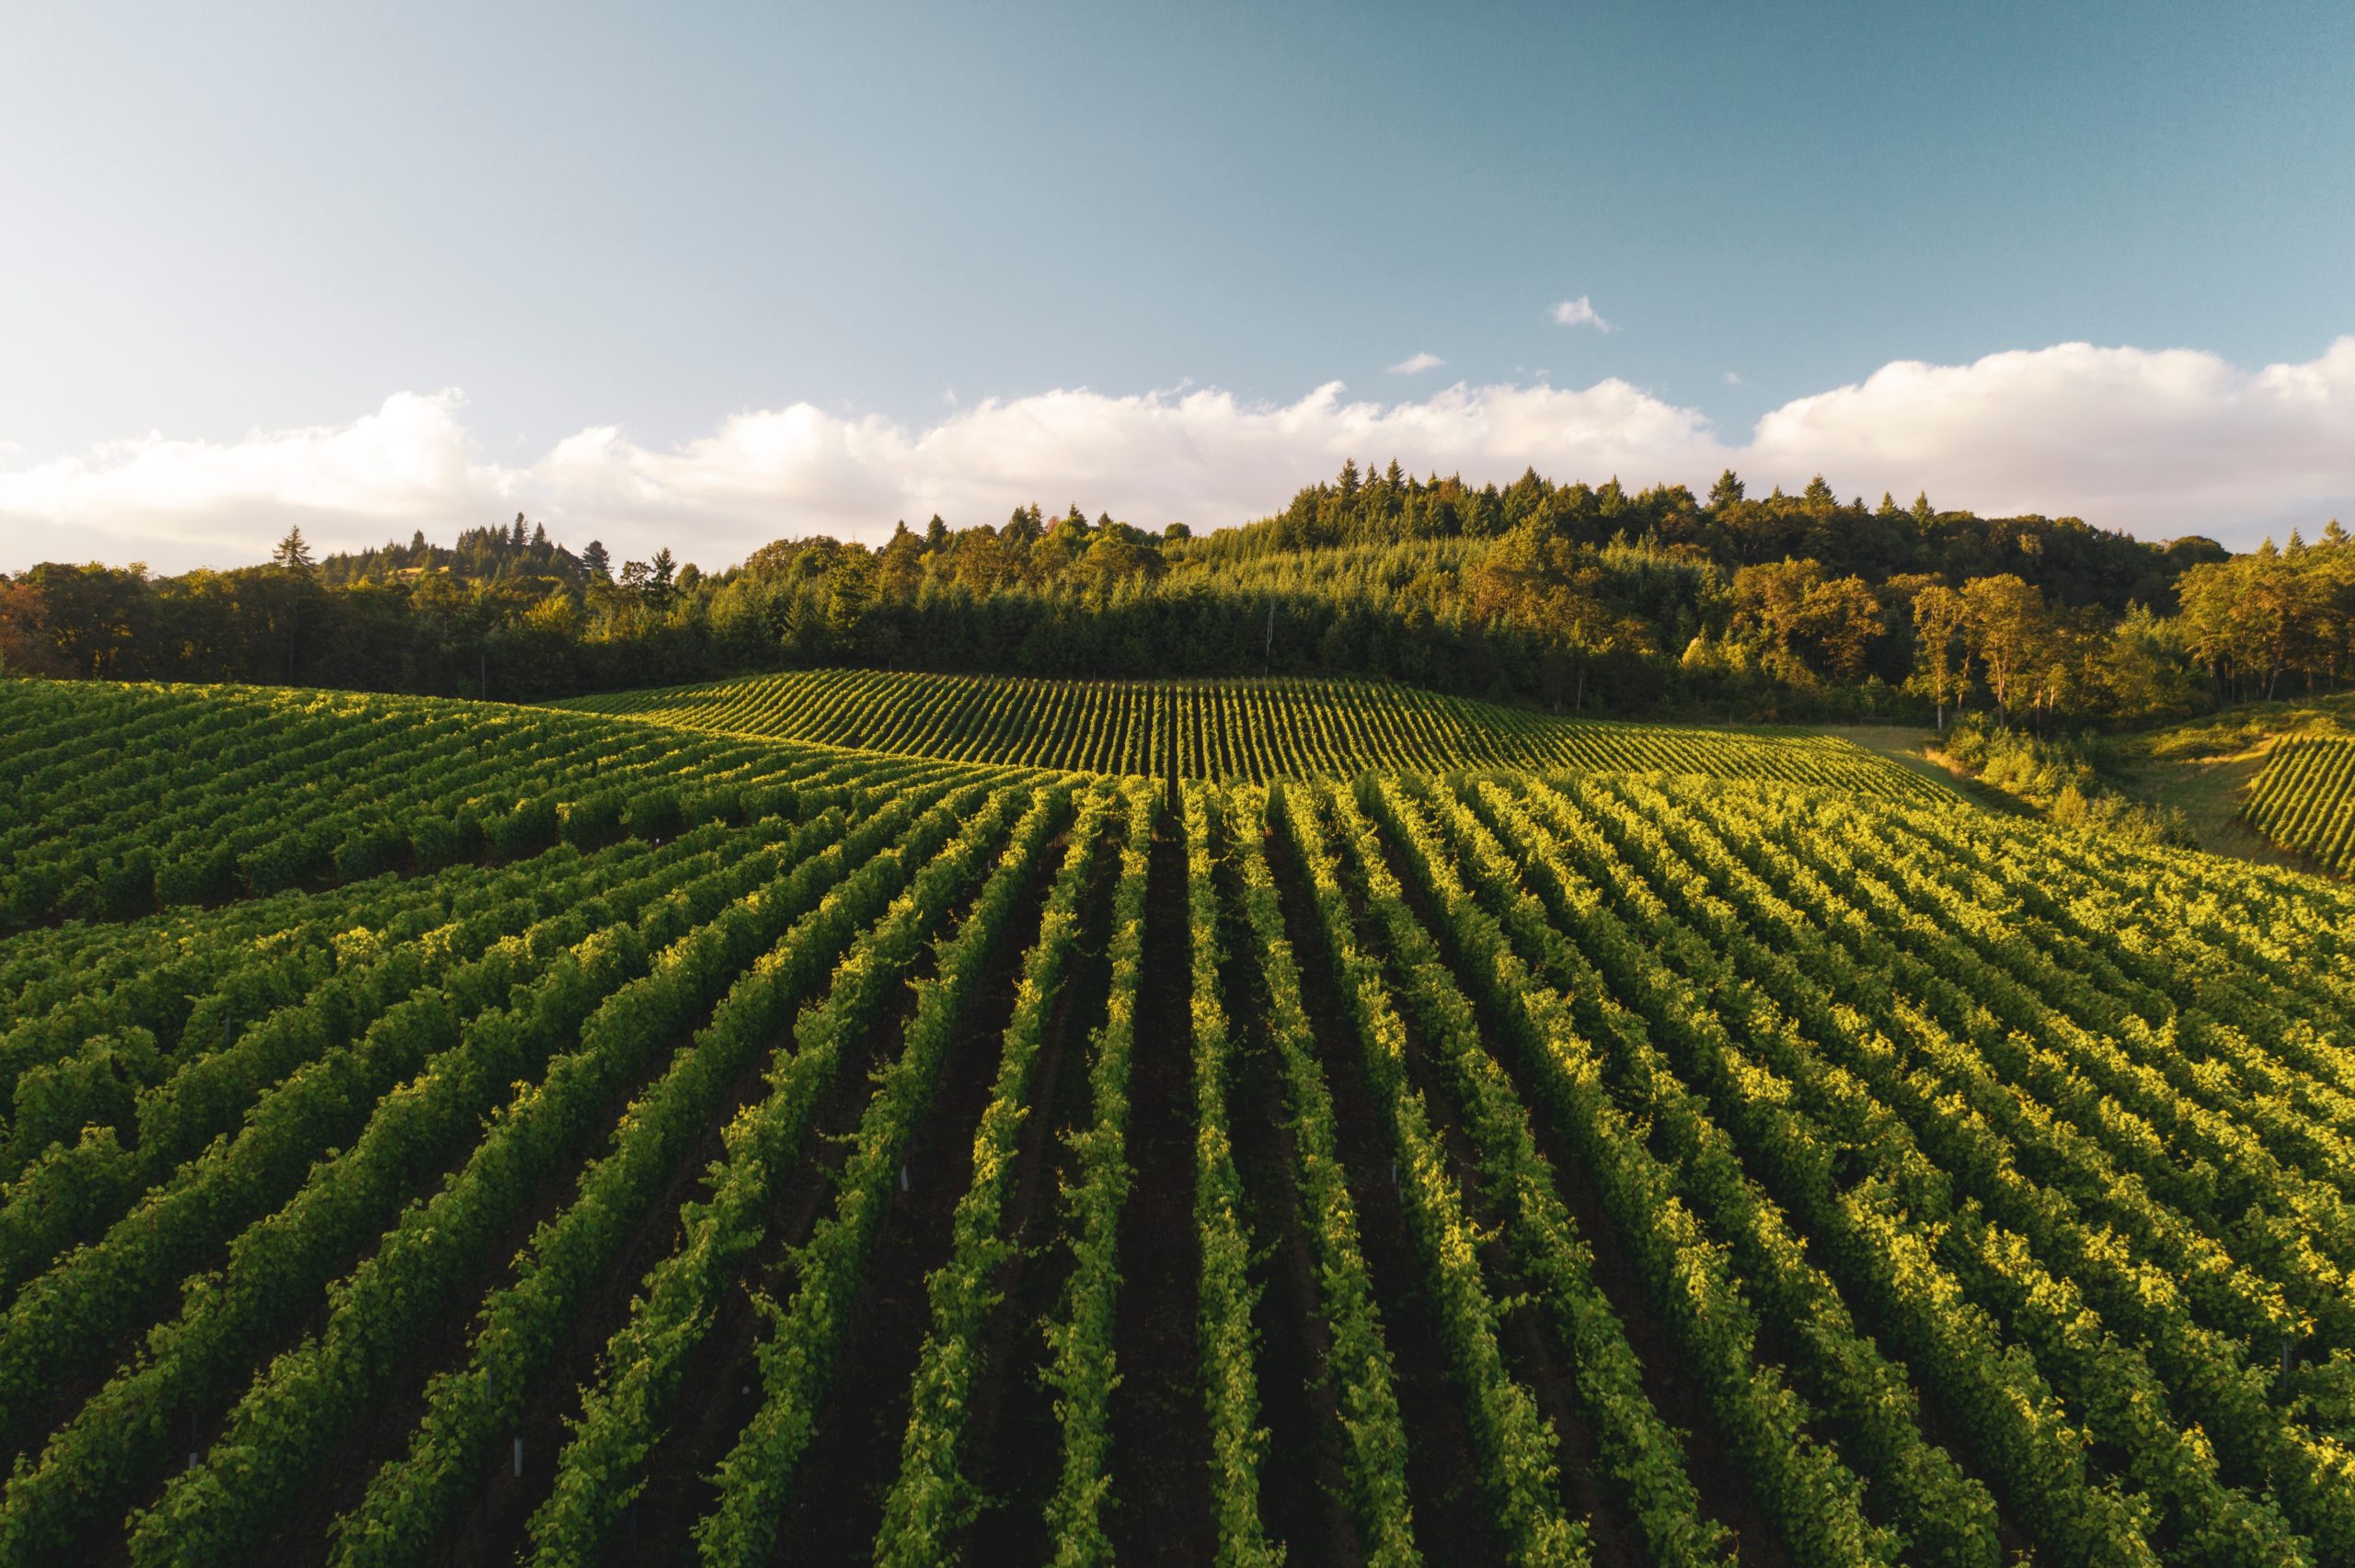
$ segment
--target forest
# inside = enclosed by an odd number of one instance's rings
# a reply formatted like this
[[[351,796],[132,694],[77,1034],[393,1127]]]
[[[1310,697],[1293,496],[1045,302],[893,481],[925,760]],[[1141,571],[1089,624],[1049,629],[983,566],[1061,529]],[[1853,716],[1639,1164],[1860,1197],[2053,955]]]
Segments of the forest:
[[[158,577],[139,566],[45,563],[0,580],[0,669],[48,677],[242,681],[518,700],[821,666],[1098,678],[1288,674],[1387,678],[1463,695],[1613,715],[1783,720],[1875,717],[1944,722],[1959,707],[2039,727],[2177,718],[2232,701],[2336,687],[2355,661],[2355,556],[2339,524],[2239,555],[2198,535],[2155,544],[2067,517],[1987,517],[1914,502],[1841,500],[1820,475],[1800,493],[1753,498],[1730,470],[1701,498],[1683,486],[1557,484],[1531,472],[1501,488],[1348,464],[1266,519],[1201,535],[1023,506],[999,526],[900,525],[879,547],[820,536],[780,538],[724,570],[705,571],[664,550],[616,565],[601,541],[568,548],[520,513],[511,524],[318,558],[294,529],[265,565]]]

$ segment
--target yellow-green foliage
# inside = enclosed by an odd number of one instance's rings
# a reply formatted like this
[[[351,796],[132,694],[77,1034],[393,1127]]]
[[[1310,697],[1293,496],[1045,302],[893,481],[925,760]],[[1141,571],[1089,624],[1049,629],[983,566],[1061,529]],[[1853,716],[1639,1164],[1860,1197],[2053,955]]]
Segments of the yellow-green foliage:
[[[2286,739],[2278,745],[2250,788],[2243,813],[2252,827],[2283,847],[2306,854],[2325,868],[2343,875],[2355,870],[2355,738],[2317,736]]]
[[[1608,1562],[1997,1565],[2005,1562],[2316,1565],[2355,1562],[2355,890],[2329,879],[1975,810],[1960,799],[1663,770],[1499,766],[1179,786],[527,709],[408,699],[35,684],[0,694],[18,766],[1,782],[0,1137],[0,1562],[425,1562],[507,1538],[540,1565],[633,1558],[762,1562],[822,1540],[890,1562],[1128,1561],[1179,1539],[1202,1562]],[[2285,744],[2264,803],[2345,802],[2346,746]],[[1381,689],[1291,688],[1299,712],[1380,714]],[[1275,702],[1240,686],[1188,691],[1214,712]]]
[[[1796,731],[1724,730],[1569,719],[1380,682],[1330,681],[1063,681],[1007,677],[815,670],[661,691],[636,691],[574,700],[558,706],[690,727],[971,761],[1226,781],[1315,774],[1350,776],[1369,767],[1439,771],[1465,767],[1647,771],[1783,780],[1891,797],[1924,792],[1920,779],[1842,739]]]

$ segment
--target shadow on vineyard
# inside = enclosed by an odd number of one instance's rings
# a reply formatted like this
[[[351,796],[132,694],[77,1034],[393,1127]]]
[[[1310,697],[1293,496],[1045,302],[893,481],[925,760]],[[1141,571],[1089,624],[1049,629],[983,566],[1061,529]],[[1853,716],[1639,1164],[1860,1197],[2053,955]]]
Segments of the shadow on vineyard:
[[[1619,1249],[1578,1162],[1546,1122],[1532,1118],[1533,1146],[1549,1163],[1568,1212],[1591,1240],[1595,1282],[1621,1322],[1642,1366],[1643,1391],[1683,1436],[1702,1514],[1728,1528],[1739,1562],[1777,1565],[1786,1561],[1766,1516],[1744,1492],[1740,1466],[1705,1403],[1678,1368],[1677,1356],[1645,1307],[1638,1278]],[[1588,1520],[1597,1562],[1643,1562],[1643,1545],[1619,1497],[1609,1493],[1598,1436],[1576,1395],[1575,1378],[1543,1333],[1534,1303],[1525,1301],[1499,1324],[1509,1361],[1562,1438],[1568,1504]],[[1427,1041],[1412,1020],[1402,1020],[1410,1078],[1419,1085],[1450,1149],[1459,1182],[1469,1194],[1480,1192],[1484,1175],[1479,1147]],[[1428,931],[1443,930],[1395,842],[1383,844],[1383,870],[1396,885],[1403,902]],[[1476,1217],[1482,1230],[1499,1238],[1484,1250],[1484,1264],[1497,1276],[1513,1281],[1518,1271],[1502,1239],[1508,1222],[1496,1211],[1493,1189]],[[1497,1064],[1525,1104],[1544,1104],[1526,1066],[1506,1051]],[[1513,1033],[1490,1007],[1475,1002],[1469,1014],[1485,1039],[1510,1041]],[[1351,898],[1363,930],[1366,899],[1360,894]],[[1395,972],[1401,957],[1393,952],[1394,987],[1412,980]]]
[[[968,1548],[975,1561],[1044,1561],[1053,1544],[1044,1530],[1046,1500],[1053,1494],[1058,1428],[1039,1325],[1051,1318],[1069,1286],[1071,1258],[1057,1235],[1062,1195],[1079,1180],[1073,1145],[1087,1129],[1093,1029],[1109,1009],[1114,979],[1111,951],[1113,900],[1123,845],[1109,827],[1091,871],[1072,975],[1058,990],[1032,1113],[1024,1122],[1020,1170],[1007,1231],[1016,1249],[1002,1266],[997,1302],[981,1350],[984,1373],[974,1398],[970,1445],[980,1506]]]
[[[1263,1386],[1269,1431],[1263,1506],[1269,1532],[1287,1542],[1290,1561],[1305,1563],[1359,1564],[1367,1555],[1347,1508],[1348,1481],[1338,1432],[1339,1404],[1329,1368],[1334,1334],[1318,1311],[1315,1254],[1302,1217],[1301,1150],[1285,1103],[1278,1046],[1268,1024],[1271,1003],[1266,981],[1250,958],[1250,933],[1234,922],[1243,888],[1230,855],[1220,861],[1218,899],[1228,914],[1222,930],[1223,994],[1243,1000],[1248,1043],[1238,1052],[1235,1127],[1237,1167],[1246,1191],[1246,1228],[1262,1243],[1251,1281],[1257,1294],[1254,1324],[1269,1373]]]
[[[1200,1250],[1196,1224],[1195,1098],[1187,1070],[1192,1040],[1186,988],[1185,851],[1172,826],[1154,839],[1147,876],[1143,963],[1138,985],[1129,1139],[1133,1185],[1121,1218],[1118,1254],[1122,1291],[1116,1304],[1115,1364],[1124,1369],[1112,1399],[1113,1480],[1121,1504],[1109,1527],[1115,1551],[1123,1562],[1198,1562],[1210,1554],[1209,1454],[1195,1343]]]
[[[1001,1037],[1015,1010],[1023,954],[1009,939],[993,953],[978,988],[957,1019],[947,1062],[929,1093],[930,1103],[900,1150],[902,1174],[853,1295],[844,1304],[850,1322],[826,1402],[820,1406],[810,1445],[810,1459],[777,1532],[798,1553],[821,1561],[851,1561],[864,1555],[880,1523],[909,1411],[893,1391],[906,1389],[922,1346],[928,1315],[925,1276],[948,1250],[956,1207],[972,1179],[975,1127],[990,1098]],[[1036,925],[1054,865],[1051,853],[1016,907],[1008,930]]]
[[[1861,748],[1787,734],[1528,725],[1386,687],[1262,684],[876,686],[829,678],[782,692],[778,734],[656,704],[639,715],[234,688],[0,687],[0,716],[27,737],[0,830],[0,1201],[1,1555],[11,1561],[649,1562],[930,1561],[1994,1564],[2012,1560],[2326,1563],[2355,1560],[2355,1316],[2342,1286],[2355,1261],[2355,891],[2326,878],[1995,813]],[[2274,743],[2249,795],[2252,826],[2328,854],[2349,770],[2319,732]],[[790,734],[828,702],[858,704],[865,749]]]
[[[1397,1402],[1403,1425],[1417,1439],[1407,1445],[1406,1477],[1419,1526],[1467,1562],[1502,1562],[1505,1551],[1478,1501],[1479,1472],[1463,1408],[1450,1391],[1441,1330],[1415,1265],[1394,1157],[1384,1150],[1376,1111],[1350,1046],[1349,1029],[1295,872],[1280,845],[1267,852],[1283,908],[1284,931],[1293,951],[1304,956],[1300,980],[1303,1007],[1330,1093],[1336,1148],[1358,1208],[1369,1272],[1398,1380]]]

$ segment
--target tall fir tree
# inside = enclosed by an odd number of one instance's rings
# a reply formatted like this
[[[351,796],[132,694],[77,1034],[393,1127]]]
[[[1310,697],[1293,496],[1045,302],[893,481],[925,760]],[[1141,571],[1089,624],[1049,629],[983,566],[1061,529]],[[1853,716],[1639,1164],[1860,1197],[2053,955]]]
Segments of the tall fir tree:
[[[315,563],[311,550],[299,527],[295,524],[278,544],[271,555],[271,565],[307,575],[313,571]]]

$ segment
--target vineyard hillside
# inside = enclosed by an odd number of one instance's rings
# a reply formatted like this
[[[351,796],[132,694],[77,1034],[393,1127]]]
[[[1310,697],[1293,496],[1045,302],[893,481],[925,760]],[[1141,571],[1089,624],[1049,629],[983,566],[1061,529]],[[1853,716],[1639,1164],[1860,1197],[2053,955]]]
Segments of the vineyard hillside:
[[[1291,1564],[2349,1564],[2355,1551],[2355,888],[2310,876],[2005,818],[1796,738],[1547,724],[1377,687],[913,684],[806,677],[857,706],[844,720],[787,681],[659,695],[642,716],[286,690],[0,682],[11,761],[0,795],[0,1562]],[[1176,787],[1119,737],[1200,737]],[[962,703],[1024,700],[993,729]],[[770,710],[819,735],[752,734]]]
[[[2278,743],[2249,786],[2242,815],[2251,827],[2279,846],[2303,855],[2324,869],[2342,876],[2355,873],[2355,735],[2342,734],[2295,737]]]
[[[728,733],[763,735],[888,752],[1073,770],[1255,783],[1319,773],[1348,777],[1364,769],[1496,767],[1685,773],[1820,784],[1859,795],[1919,795],[1922,781],[1845,740],[1796,730],[1727,730],[1569,719],[1383,682],[1291,679],[1167,681],[1086,681],[832,670],[575,699],[555,706]]]
[[[2129,730],[2100,738],[2090,750],[2104,786],[2178,817],[2199,846],[2213,852],[2341,876],[2355,870],[2355,860],[2347,856],[2349,773],[2334,765],[2355,742],[2355,694],[2329,692],[2232,706],[2211,715],[2151,729]]]

